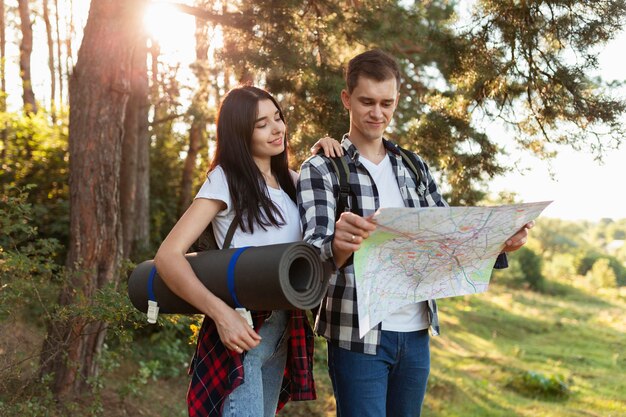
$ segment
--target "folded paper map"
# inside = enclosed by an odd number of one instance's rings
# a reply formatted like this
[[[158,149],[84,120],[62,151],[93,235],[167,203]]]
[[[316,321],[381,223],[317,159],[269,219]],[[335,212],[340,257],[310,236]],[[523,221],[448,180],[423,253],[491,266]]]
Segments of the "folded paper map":
[[[391,313],[405,305],[421,301],[483,292],[487,290],[495,260],[504,247],[506,240],[515,234],[525,224],[536,218],[551,202],[539,202],[488,207],[383,208],[379,210],[374,217],[379,227],[362,244],[354,259],[355,268],[360,338]]]

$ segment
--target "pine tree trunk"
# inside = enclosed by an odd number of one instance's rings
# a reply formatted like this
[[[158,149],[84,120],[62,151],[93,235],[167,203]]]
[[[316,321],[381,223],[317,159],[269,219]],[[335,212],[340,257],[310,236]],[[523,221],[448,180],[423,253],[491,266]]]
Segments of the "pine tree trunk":
[[[56,110],[55,106],[56,94],[56,75],[54,59],[54,44],[52,36],[52,27],[50,22],[48,0],[43,0],[43,17],[46,30],[48,50],[48,63],[50,74],[50,111],[53,122],[56,122]]]
[[[97,291],[107,285],[117,283],[122,250],[122,235],[119,198],[120,168],[126,106],[130,93],[133,50],[136,44],[143,0],[96,0],[91,3],[90,11],[76,65],[69,82],[70,112],[69,152],[70,158],[70,238],[67,265],[70,274],[60,296],[60,306],[74,307],[79,303],[92,304]],[[97,361],[106,333],[106,323],[97,317],[90,318],[79,315],[63,320],[59,318],[49,324],[41,358],[41,374],[52,374],[52,390],[59,397],[73,396],[85,391],[89,380],[97,375]]]
[[[24,109],[27,114],[37,113],[37,105],[32,87],[31,72],[31,61],[33,34],[32,33],[32,23],[30,19],[30,12],[28,0],[18,0],[18,5],[21,24],[22,39],[20,43],[20,75],[22,80]]]
[[[196,60],[192,67],[198,80],[198,88],[193,99],[190,111],[193,118],[189,134],[189,145],[183,169],[181,184],[181,192],[178,207],[179,216],[187,209],[191,201],[192,195],[193,179],[196,173],[198,155],[202,148],[206,146],[205,131],[206,131],[208,98],[210,89],[209,76],[208,47],[209,49],[208,32],[208,25],[206,20],[196,17],[196,28],[195,32],[196,46]]]
[[[63,108],[64,86],[63,71],[61,46],[60,27],[59,5],[58,2],[60,0],[54,0],[55,8],[55,26],[56,38],[57,42],[56,45],[57,62],[58,66],[57,68],[58,76],[58,85],[59,97],[58,104],[59,108]],[[68,13],[72,13],[71,8]]]
[[[0,100],[0,111],[6,111],[6,73],[5,69],[6,49],[6,33],[5,14],[5,10],[4,1],[0,3],[0,87],[1,91]]]
[[[0,88],[1,92],[0,97],[0,112],[6,112],[6,75],[4,62],[6,62],[6,35],[5,12],[4,0],[0,4]],[[2,149],[0,152],[0,164],[4,164],[6,157],[6,150],[8,146],[8,135],[5,121],[0,126],[0,139],[2,142]]]
[[[132,257],[137,241],[141,247],[141,241],[149,238],[149,228],[145,224],[147,220],[149,226],[149,174],[148,170],[149,158],[148,112],[149,108],[148,94],[147,55],[147,36],[141,36],[134,52],[131,85],[131,95],[127,104],[121,170],[121,202],[124,258]]]
[[[70,16],[66,16],[66,34],[65,45],[66,49],[65,66],[65,74],[69,77],[71,76],[73,64],[75,61],[72,44],[72,40],[73,40],[75,36],[75,32],[73,16],[73,0],[69,0],[68,15]],[[61,65],[60,61],[59,63],[60,67]]]

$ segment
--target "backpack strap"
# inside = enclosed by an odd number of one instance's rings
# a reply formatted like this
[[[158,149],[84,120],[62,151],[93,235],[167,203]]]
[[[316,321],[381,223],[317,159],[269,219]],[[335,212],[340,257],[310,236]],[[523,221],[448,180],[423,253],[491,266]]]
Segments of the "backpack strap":
[[[351,211],[352,207],[351,195],[350,194],[349,176],[350,172],[346,160],[340,156],[329,158],[332,164],[339,183],[339,194],[336,203],[336,221],[343,211]]]
[[[333,166],[339,185],[339,194],[336,203],[336,221],[343,211],[351,211],[354,209],[353,205],[349,180],[350,171],[347,163],[344,157],[328,157]],[[421,165],[416,155],[412,152],[401,147],[397,146],[399,152],[406,167],[414,174],[416,182],[416,188],[419,195],[423,196],[426,189],[426,182],[422,170],[418,168]]]
[[[205,229],[197,240],[190,249],[190,251],[195,252],[214,250],[219,250],[216,237],[213,228],[212,221]],[[221,249],[227,249],[229,248],[238,225],[240,216],[235,216],[228,229]]]
[[[230,247],[231,242],[238,225],[240,216],[235,216],[229,227],[222,246],[222,249],[229,249]]]
[[[418,169],[419,163],[415,154],[414,153],[403,148],[398,146],[397,148],[400,152],[403,161],[415,175],[417,187],[417,191],[419,195],[423,195],[426,190],[426,182],[423,174],[422,173],[421,169]]]

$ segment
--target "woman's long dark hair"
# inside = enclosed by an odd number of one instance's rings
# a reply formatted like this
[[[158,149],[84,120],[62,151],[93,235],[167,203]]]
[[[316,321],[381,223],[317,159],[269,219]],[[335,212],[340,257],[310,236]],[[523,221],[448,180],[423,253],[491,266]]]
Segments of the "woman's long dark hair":
[[[245,232],[253,233],[255,223],[265,230],[267,226],[279,226],[284,224],[285,220],[279,210],[272,201],[267,191],[262,174],[253,159],[251,152],[251,141],[258,114],[258,102],[269,98],[278,109],[281,120],[285,121],[283,113],[278,103],[267,91],[251,86],[233,88],[224,98],[220,106],[217,119],[217,137],[215,154],[209,169],[210,172],[219,165],[225,171],[234,210],[239,219],[239,227]],[[288,145],[286,131],[284,140],[285,148],[280,154],[271,157],[271,169],[281,187],[295,203],[296,191],[288,166]]]

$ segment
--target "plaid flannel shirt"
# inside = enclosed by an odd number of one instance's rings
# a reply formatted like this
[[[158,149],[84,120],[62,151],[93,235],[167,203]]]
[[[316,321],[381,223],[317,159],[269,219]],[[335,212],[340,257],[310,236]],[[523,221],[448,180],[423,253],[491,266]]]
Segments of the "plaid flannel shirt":
[[[303,240],[319,248],[322,260],[333,262],[332,243],[334,237],[336,201],[339,189],[339,183],[332,164],[327,157],[316,155],[303,162],[298,183],[298,202],[303,230]],[[342,348],[374,355],[380,340],[381,330],[380,324],[366,334],[363,338],[359,338],[357,300],[355,284],[354,266],[351,257],[342,268],[337,269],[331,277],[327,294],[323,301],[316,320],[315,327],[316,332]],[[421,186],[419,191],[412,174],[402,161],[397,145],[383,139],[384,145],[390,158],[393,170],[406,207],[447,206],[425,162],[417,155],[418,164],[416,168],[422,172],[426,185],[426,190]],[[345,152],[344,156],[350,169],[350,187],[357,200],[358,209],[355,213],[362,216],[372,215],[379,207],[379,197],[371,176],[359,160],[359,152],[345,134],[341,144]],[[428,300],[430,328],[433,336],[440,333],[436,300]],[[496,267],[504,267],[507,259],[501,255],[496,263]]]
[[[187,396],[189,417],[208,417],[221,416],[225,398],[236,388],[244,382],[244,374],[243,361],[245,353],[239,354],[229,350],[222,344],[214,322],[205,316],[199,335],[196,350],[188,371],[192,376]],[[314,336],[304,312],[300,310],[292,310],[288,324],[289,338],[288,356],[278,405],[277,412],[290,400],[315,400],[316,396],[312,371],[313,363]],[[258,331],[271,312],[252,312],[254,328]]]

